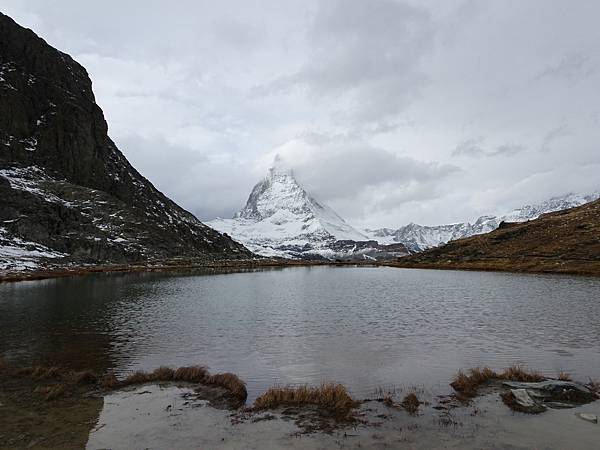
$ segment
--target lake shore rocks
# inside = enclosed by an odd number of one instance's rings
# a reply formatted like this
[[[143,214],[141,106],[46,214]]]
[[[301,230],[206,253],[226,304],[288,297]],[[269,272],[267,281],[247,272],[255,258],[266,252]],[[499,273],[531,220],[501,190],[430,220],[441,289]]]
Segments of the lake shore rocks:
[[[598,395],[584,385],[575,382],[558,380],[547,380],[539,382],[524,382],[504,381],[501,386],[509,388],[509,390],[501,394],[503,402],[512,409],[516,411],[532,414],[537,414],[545,411],[549,408],[557,409],[570,408],[592,402],[598,399]]]

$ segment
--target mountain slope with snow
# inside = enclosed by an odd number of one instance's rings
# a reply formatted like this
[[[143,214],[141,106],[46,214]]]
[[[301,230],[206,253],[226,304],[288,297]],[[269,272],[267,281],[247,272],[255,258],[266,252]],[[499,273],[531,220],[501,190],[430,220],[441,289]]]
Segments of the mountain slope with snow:
[[[473,223],[469,222],[435,226],[425,226],[412,223],[397,229],[384,228],[364,231],[370,238],[386,244],[403,243],[412,252],[418,252],[444,244],[451,241],[475,235],[487,233],[497,229],[502,222],[524,222],[535,219],[544,214],[580,206],[600,198],[600,191],[591,194],[583,195],[570,193],[563,196],[554,197],[537,205],[526,205],[501,216],[482,216]]]
[[[365,258],[372,257],[372,253],[390,252],[397,256],[407,253],[402,245],[397,243],[388,248],[383,248],[376,242],[369,241],[368,237],[351,226],[330,208],[317,200],[301,187],[292,172],[275,167],[270,169],[268,176],[255,185],[245,205],[232,219],[216,219],[206,223],[219,231],[228,234],[251,250],[261,255],[297,258],[345,258],[363,254]]]
[[[108,135],[108,128],[102,111],[95,100],[90,79],[85,69],[68,55],[50,46],[33,32],[20,26],[0,12],[0,272],[39,268],[47,264],[72,265],[165,261],[176,259],[211,261],[215,259],[237,259],[253,257],[247,250],[237,243],[206,226],[159,191],[130,164]]]

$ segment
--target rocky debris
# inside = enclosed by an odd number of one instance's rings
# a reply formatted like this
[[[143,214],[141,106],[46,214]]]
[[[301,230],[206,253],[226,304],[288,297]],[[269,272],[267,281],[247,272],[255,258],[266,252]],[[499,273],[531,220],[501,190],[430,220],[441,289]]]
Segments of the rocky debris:
[[[152,184],[134,169],[107,134],[108,128],[101,109],[95,102],[91,81],[85,69],[69,56],[53,48],[31,31],[20,26],[7,16],[0,13],[0,184],[2,240],[13,242],[28,242],[50,255],[66,254],[66,262],[77,264],[140,262],[182,257],[211,260],[247,258],[253,256],[243,246],[206,226],[156,189]],[[3,266],[19,267],[18,256],[7,257],[8,251],[0,250]],[[34,258],[28,258],[26,267],[30,269]],[[41,256],[37,262],[44,263],[45,259]]]
[[[508,392],[502,394],[502,398],[505,404],[515,411],[518,411],[533,414],[541,413],[547,409],[543,404],[539,404],[531,397],[526,389],[512,389]]]
[[[506,381],[501,384],[505,387],[508,387],[510,390],[501,394],[504,403],[512,409],[518,411],[532,414],[536,414],[544,411],[548,408],[558,409],[565,408],[569,408],[592,402],[598,399],[597,395],[586,387],[580,384],[574,382],[557,380],[547,380],[539,382],[520,382]]]

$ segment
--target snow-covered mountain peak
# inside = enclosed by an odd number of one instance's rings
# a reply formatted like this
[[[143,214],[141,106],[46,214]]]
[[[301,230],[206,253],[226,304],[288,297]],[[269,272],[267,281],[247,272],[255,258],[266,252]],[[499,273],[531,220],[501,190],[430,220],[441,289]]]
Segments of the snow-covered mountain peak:
[[[294,214],[309,214],[313,206],[317,207],[322,206],[312,198],[299,184],[295,178],[292,171],[275,166],[269,169],[269,173],[265,178],[255,185],[248,199],[246,205],[233,217],[260,221],[270,217],[282,210],[288,211]]]

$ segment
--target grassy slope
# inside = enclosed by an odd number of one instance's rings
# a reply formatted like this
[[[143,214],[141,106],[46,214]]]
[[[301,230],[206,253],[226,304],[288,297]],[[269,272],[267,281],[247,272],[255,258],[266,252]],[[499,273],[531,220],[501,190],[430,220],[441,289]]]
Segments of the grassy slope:
[[[600,200],[579,207],[553,213],[546,214],[535,220],[519,224],[505,224],[493,232],[458,240],[422,253],[402,258],[390,265],[401,267],[452,269],[515,271],[584,274],[600,276]]]

